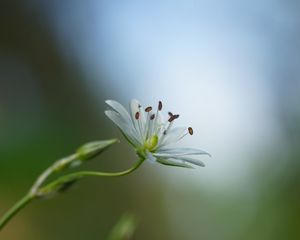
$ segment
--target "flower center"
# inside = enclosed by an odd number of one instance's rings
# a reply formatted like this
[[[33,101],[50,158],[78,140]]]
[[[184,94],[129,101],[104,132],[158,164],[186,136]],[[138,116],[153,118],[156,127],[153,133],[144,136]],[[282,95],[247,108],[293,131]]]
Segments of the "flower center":
[[[156,135],[154,135],[152,136],[145,141],[144,146],[147,150],[152,151],[154,150],[158,143],[158,136]]]

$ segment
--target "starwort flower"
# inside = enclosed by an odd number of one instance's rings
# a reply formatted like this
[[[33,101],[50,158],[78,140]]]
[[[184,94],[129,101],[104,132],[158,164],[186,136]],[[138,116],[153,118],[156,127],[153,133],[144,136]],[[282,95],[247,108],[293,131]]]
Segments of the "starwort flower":
[[[130,108],[130,114],[119,102],[112,100],[107,100],[106,103],[113,109],[105,111],[105,114],[118,126],[125,137],[135,149],[137,153],[141,158],[166,165],[176,166],[181,167],[192,168],[192,165],[204,166],[204,163],[195,157],[197,155],[210,155],[210,154],[199,149],[191,148],[172,148],[171,145],[177,142],[187,135],[193,135],[193,129],[190,127],[186,128],[182,127],[177,127],[173,128],[173,123],[180,115],[168,112],[168,119],[165,121],[161,112],[163,106],[160,100],[157,108],[154,112],[153,109],[150,105],[144,109],[138,101],[134,99],[131,101]]]

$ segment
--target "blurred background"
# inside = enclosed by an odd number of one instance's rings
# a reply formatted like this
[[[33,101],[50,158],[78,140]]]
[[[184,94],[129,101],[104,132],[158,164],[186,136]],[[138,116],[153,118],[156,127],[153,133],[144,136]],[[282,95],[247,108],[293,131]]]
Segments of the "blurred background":
[[[106,99],[115,99],[126,105],[133,98],[137,98],[145,105],[156,105],[158,100],[163,100],[165,111],[170,110],[182,115],[176,124],[194,127],[194,135],[183,140],[181,145],[201,148],[211,153],[213,158],[202,158],[207,167],[194,170],[174,168],[146,162],[136,173],[120,178],[91,178],[83,180],[71,190],[50,200],[34,202],[17,215],[0,234],[1,239],[18,240],[105,239],[124,212],[131,212],[139,218],[134,240],[170,239],[249,240],[300,239],[300,104],[300,28],[299,1],[290,0],[242,1],[193,1],[189,0],[161,1],[122,1],[74,0],[70,1],[2,0],[0,4],[0,211],[1,215],[26,192],[40,172],[56,160],[71,153],[82,144],[88,141],[118,137],[121,141],[100,157],[80,168],[107,171],[116,171],[128,168],[136,159],[134,151],[104,114]]]

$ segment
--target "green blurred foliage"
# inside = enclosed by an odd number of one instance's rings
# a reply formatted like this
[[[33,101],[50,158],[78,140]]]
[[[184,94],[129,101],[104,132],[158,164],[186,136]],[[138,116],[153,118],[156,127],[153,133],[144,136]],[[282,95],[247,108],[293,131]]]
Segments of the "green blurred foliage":
[[[132,239],[133,235],[136,230],[137,226],[137,220],[136,216],[131,213],[125,213],[114,227],[111,232],[108,238],[108,240],[128,240]]]

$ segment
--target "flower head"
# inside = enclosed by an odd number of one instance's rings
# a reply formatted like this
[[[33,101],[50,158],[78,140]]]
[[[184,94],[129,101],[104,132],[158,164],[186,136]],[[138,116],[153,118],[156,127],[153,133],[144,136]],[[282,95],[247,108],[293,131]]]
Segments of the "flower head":
[[[173,124],[180,115],[168,112],[168,119],[164,120],[162,113],[161,114],[163,106],[161,101],[159,101],[156,110],[149,106],[144,109],[138,101],[134,99],[131,101],[130,108],[130,114],[119,102],[112,100],[107,100],[106,103],[113,109],[105,111],[105,114],[118,126],[125,137],[133,146],[139,156],[145,159],[167,165],[192,168],[192,165],[204,166],[203,162],[194,157],[197,155],[208,155],[210,154],[199,149],[189,148],[172,148],[171,145],[177,142],[187,135],[193,135],[193,129],[190,127],[173,127]]]

